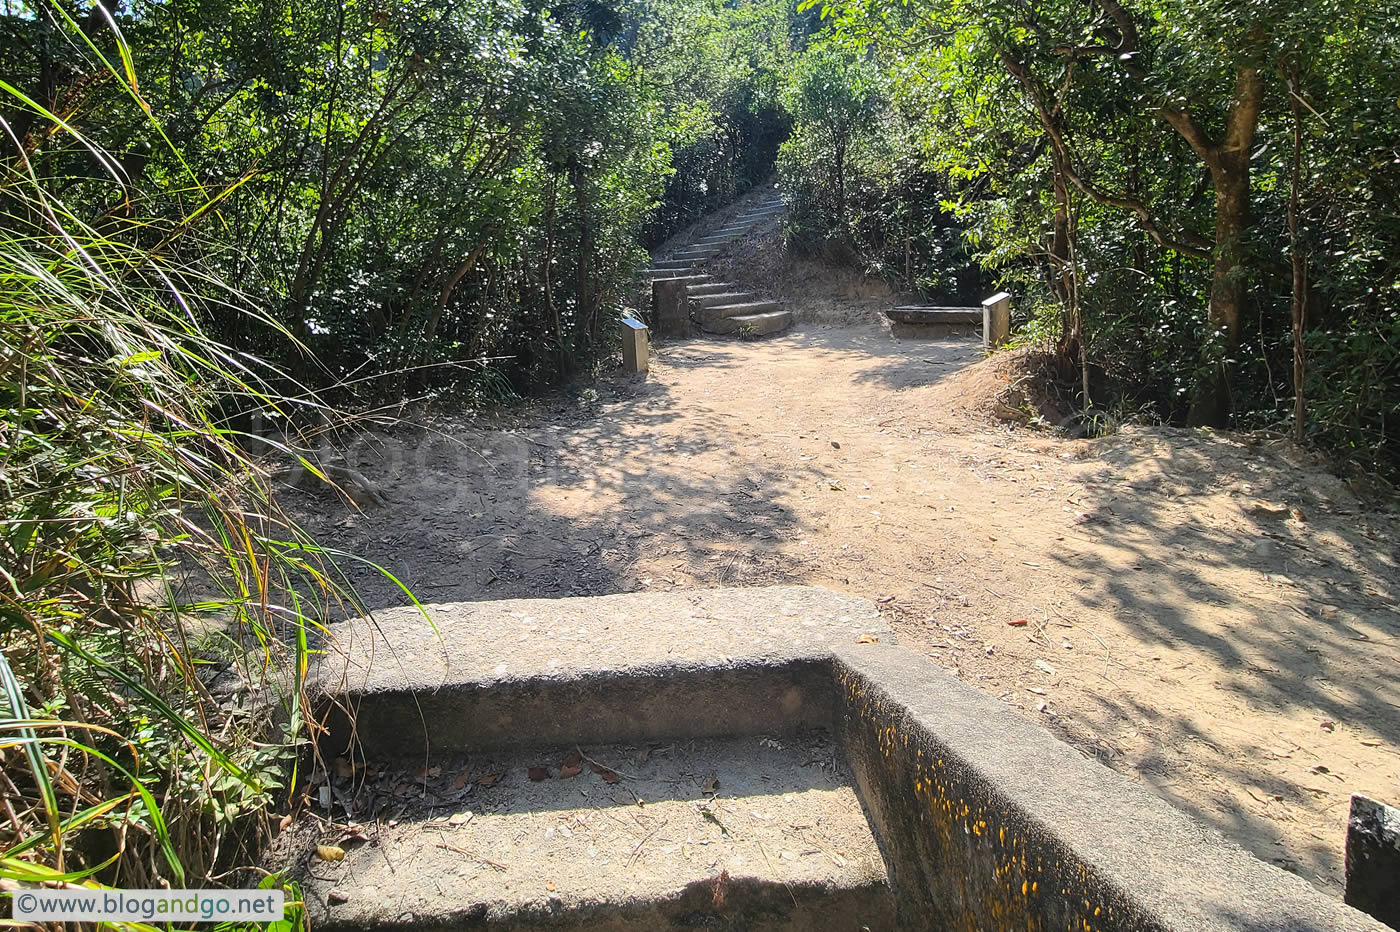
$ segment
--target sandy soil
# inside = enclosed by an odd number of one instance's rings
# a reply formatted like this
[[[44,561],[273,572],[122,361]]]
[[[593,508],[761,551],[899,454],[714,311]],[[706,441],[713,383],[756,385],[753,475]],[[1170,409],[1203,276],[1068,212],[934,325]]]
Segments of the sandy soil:
[[[895,341],[881,326],[808,326],[764,342],[690,341],[660,349],[647,380],[608,380],[578,398],[542,404],[493,422],[442,416],[352,445],[346,459],[385,487],[390,506],[360,513],[324,494],[300,496],[296,507],[320,539],[382,563],[426,602],[782,583],[818,584],[876,600],[904,642],[1254,851],[1340,896],[1344,824],[1351,791],[1400,800],[1400,630],[1397,519],[1361,505],[1347,485],[1289,446],[1210,433],[1134,427],[1097,440],[1070,440],[988,419],[968,399],[992,397],[1002,386],[995,361],[983,364],[973,341]],[[405,604],[398,587],[362,567],[355,578],[372,607]]]

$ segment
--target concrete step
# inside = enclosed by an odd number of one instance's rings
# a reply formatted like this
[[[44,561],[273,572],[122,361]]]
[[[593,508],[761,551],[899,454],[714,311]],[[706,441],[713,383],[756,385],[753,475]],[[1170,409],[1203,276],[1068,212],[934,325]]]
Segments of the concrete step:
[[[676,274],[674,270],[654,270],[648,270],[648,278],[653,281],[659,280],[680,281],[687,283],[687,287],[694,286],[702,286],[712,281],[712,277],[707,274],[690,274],[684,273]]]
[[[732,283],[707,281],[702,283],[687,284],[687,293],[693,297],[705,296],[720,293],[736,293],[739,286]]]
[[[538,928],[622,932],[699,928],[769,932],[825,928],[895,930],[892,884],[829,708],[837,695],[828,653],[834,646],[893,641],[889,628],[869,602],[817,589],[777,588],[428,605],[435,629],[418,612],[395,608],[336,628],[333,642],[341,653],[319,659],[312,679],[358,712],[358,750],[319,781],[329,782],[337,817],[372,827],[369,841],[326,841],[324,823],[306,818],[281,835],[271,862],[301,883],[315,927],[323,932]],[[342,716],[322,742],[328,761],[346,752],[350,724]],[[317,861],[314,846],[340,843],[343,860]]]
[[[1088,929],[1389,931],[1296,876],[1257,860],[1159,797],[1058,740],[1042,726],[899,644],[872,603],[817,589],[780,587],[402,606],[332,625],[310,675],[311,700],[327,724],[308,780],[314,808],[279,833],[260,865],[301,884],[312,927],[329,932],[422,932],[471,929],[636,932],[703,928],[728,932],[871,929]]]
[[[782,331],[792,324],[791,312],[783,310],[771,310],[759,313],[751,313],[724,317],[702,322],[701,327],[708,332],[719,334],[735,333],[746,336],[762,336]]]
[[[652,267],[658,269],[689,269],[694,267],[697,263],[697,259],[662,259],[653,261]]]
[[[748,292],[732,291],[725,292],[714,292],[697,295],[692,291],[691,304],[696,307],[705,308],[726,305],[739,305],[756,299],[756,295]]]
[[[695,308],[695,315],[699,320],[702,328],[714,332],[730,332],[726,330],[713,330],[710,325],[715,322],[734,317],[765,313],[781,310],[781,305],[774,301],[755,300],[736,303],[713,305]]]
[[[649,749],[644,761],[635,745],[561,745],[524,751],[442,756],[435,760],[425,795],[418,760],[372,759],[350,803],[371,826],[376,812],[388,807],[370,845],[350,846],[335,870],[346,878],[338,886],[324,867],[309,871],[303,886],[316,930],[364,930],[391,924],[397,929],[473,929],[658,930],[700,928],[759,930],[896,928],[890,878],[846,763],[827,734],[778,733],[764,745],[757,736],[687,740]],[[722,895],[715,892],[720,869],[729,872]],[[720,916],[746,918],[742,924],[719,922]],[[402,798],[394,791],[402,785],[415,791]],[[478,782],[486,775],[500,775],[487,787]]]
[[[683,249],[672,253],[672,257],[678,259],[705,260],[711,258],[716,255],[721,251],[720,247],[714,246],[702,246]]]
[[[689,268],[653,268],[647,270],[647,276],[652,280],[664,279],[669,280],[693,280],[699,283],[710,280],[711,276],[707,274],[698,274]]]

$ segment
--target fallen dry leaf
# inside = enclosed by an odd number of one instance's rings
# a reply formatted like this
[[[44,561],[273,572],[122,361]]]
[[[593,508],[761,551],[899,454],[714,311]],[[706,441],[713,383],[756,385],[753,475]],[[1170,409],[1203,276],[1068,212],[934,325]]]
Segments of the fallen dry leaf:
[[[562,779],[575,777],[581,773],[582,768],[576,765],[572,766],[566,764],[560,767],[559,776]]]
[[[336,862],[344,860],[345,856],[345,849],[332,845],[317,845],[315,850],[318,858],[322,860]]]
[[[493,774],[486,774],[479,777],[475,781],[477,785],[484,787],[490,787],[499,782],[503,775],[499,773]]]
[[[551,892],[556,891],[557,887],[555,882],[551,880],[546,883],[546,889]]]
[[[863,644],[871,644],[880,642],[878,636],[869,634],[863,634],[858,637],[858,643]]]
[[[1028,623],[1027,619],[1022,618],[1020,619],[1009,620],[1005,623],[1009,626],[1018,627],[1026,626]]]
[[[1257,516],[1271,518],[1283,518],[1289,516],[1289,509],[1287,505],[1275,504],[1260,500],[1255,500],[1247,509],[1248,513]]]
[[[715,795],[720,785],[717,775],[712,775],[710,779],[703,785],[703,792],[711,795]]]
[[[349,778],[353,775],[354,769],[350,761],[343,757],[336,757],[333,763],[333,771],[336,777],[343,779]]]
[[[473,817],[472,811],[464,811],[453,814],[448,821],[450,825],[457,826],[467,824]]]
[[[461,773],[454,779],[453,784],[454,789],[459,790],[463,789],[471,780],[469,773],[465,771]]]
[[[565,768],[577,768],[581,766],[582,754],[577,750],[568,753],[561,764]]]
[[[607,768],[602,768],[597,771],[602,779],[609,784],[616,784],[620,782],[621,778],[617,773]]]
[[[290,813],[282,817],[282,818],[279,822],[279,832],[284,831],[292,824],[293,818]]]
[[[542,781],[550,778],[551,774],[547,767],[539,766],[528,768],[527,774],[531,781]]]

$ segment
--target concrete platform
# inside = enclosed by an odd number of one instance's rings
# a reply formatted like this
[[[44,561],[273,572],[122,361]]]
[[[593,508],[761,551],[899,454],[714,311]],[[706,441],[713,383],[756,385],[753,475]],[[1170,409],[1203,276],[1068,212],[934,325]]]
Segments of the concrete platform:
[[[354,621],[333,628],[347,655],[325,658],[314,674],[323,704],[358,710],[356,744],[344,713],[331,714],[322,759],[343,758],[333,804],[374,829],[339,862],[316,862],[308,852],[321,837],[289,837],[278,854],[305,882],[314,923],[337,928],[819,929],[978,930],[1278,930],[1282,932],[1384,932],[1385,927],[1243,850],[932,663],[896,645],[873,604],[819,589],[786,587],[427,606],[437,632],[412,608],[378,614],[377,629]],[[823,861],[794,840],[829,819],[852,853]],[[591,832],[605,825],[613,844],[577,844],[558,827]],[[867,832],[878,844],[884,870],[862,867]],[[561,776],[569,749],[581,750],[579,775]],[[810,835],[816,853],[835,842]],[[738,853],[738,866],[716,855]]]
[[[706,915],[705,928],[894,930],[894,899],[881,855],[837,746],[820,734],[781,735],[638,745],[588,745],[582,751],[619,781],[610,784],[573,746],[451,758],[422,778],[413,764],[392,758],[364,771],[354,796],[362,823],[381,826],[369,843],[349,848],[345,860],[307,871],[302,883],[317,929],[372,928],[386,916],[412,915],[415,926],[439,928],[515,927],[660,929],[682,927]],[[498,775],[488,786],[477,781]]]
[[[982,330],[983,314],[981,308],[904,306],[885,311],[886,316],[892,321],[892,335],[898,338],[916,339],[923,338],[940,338],[962,336],[979,336]]]

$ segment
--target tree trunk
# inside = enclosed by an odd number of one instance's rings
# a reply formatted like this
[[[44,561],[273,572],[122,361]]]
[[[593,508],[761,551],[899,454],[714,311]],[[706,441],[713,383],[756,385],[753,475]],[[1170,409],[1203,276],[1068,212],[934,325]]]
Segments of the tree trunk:
[[[1082,337],[1080,317],[1074,291],[1071,239],[1073,235],[1070,212],[1068,183],[1066,178],[1063,152],[1052,146],[1052,182],[1055,204],[1052,235],[1049,247],[1050,281],[1051,289],[1063,312],[1061,335],[1057,350],[1064,359],[1075,359],[1079,354]]]
[[[839,140],[836,144],[834,166],[836,189],[836,222],[839,233],[843,242],[847,241],[845,173],[845,166],[846,144],[844,140]]]
[[[1304,254],[1299,229],[1300,191],[1302,180],[1302,162],[1303,132],[1301,86],[1296,67],[1288,79],[1293,127],[1293,143],[1288,221],[1292,267],[1291,317],[1293,350],[1293,378],[1295,395],[1293,435],[1296,441],[1302,442],[1305,434],[1306,413],[1304,392],[1305,362],[1304,330],[1306,318],[1308,290],[1308,257]]]
[[[594,233],[592,223],[585,167],[576,159],[572,159],[569,166],[569,179],[574,190],[575,206],[580,227],[576,269],[576,296],[580,333],[585,347],[591,346],[595,333],[596,304],[593,271]]]
[[[1238,72],[1228,116],[1224,141],[1219,145],[1211,145],[1195,123],[1183,113],[1168,117],[1208,165],[1216,192],[1216,216],[1212,279],[1208,319],[1211,331],[1202,348],[1202,363],[1187,420],[1191,426],[1227,427],[1232,408],[1229,380],[1229,359],[1238,347],[1242,326],[1248,268],[1245,237],[1250,221],[1251,154],[1263,97],[1263,81],[1257,69],[1243,66]]]
[[[1243,239],[1248,223],[1249,201],[1249,177],[1247,169],[1243,173],[1216,174],[1216,241],[1208,315],[1210,331],[1203,346],[1202,367],[1188,415],[1188,423],[1193,426],[1227,427],[1232,408],[1228,360],[1239,344],[1245,298],[1245,250]]]

